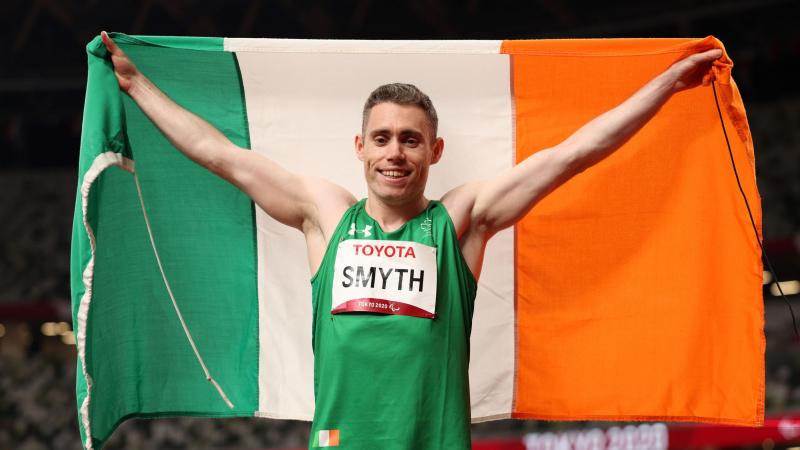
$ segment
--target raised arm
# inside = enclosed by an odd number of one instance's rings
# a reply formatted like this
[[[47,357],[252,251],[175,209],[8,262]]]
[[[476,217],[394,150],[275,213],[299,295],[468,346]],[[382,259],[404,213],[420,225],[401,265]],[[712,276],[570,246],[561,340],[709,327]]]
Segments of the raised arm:
[[[479,277],[486,242],[495,233],[516,223],[544,196],[572,177],[611,154],[647,123],[664,103],[675,93],[706,82],[705,76],[714,60],[722,56],[721,50],[714,49],[691,55],[678,61],[648,83],[621,104],[590,121],[561,143],[551,148],[541,150],[506,172],[494,178],[468,183],[454,189],[443,196],[442,201],[449,213],[458,231],[462,252],[470,268]]]
[[[648,83],[621,104],[590,121],[558,145],[535,153],[507,172],[494,178],[458,188],[452,192],[453,200],[448,201],[447,194],[443,199],[446,205],[456,199],[471,206],[470,212],[465,211],[469,216],[470,228],[488,236],[517,222],[545,195],[567,180],[611,154],[623,144],[651,119],[658,110],[674,93],[701,84],[713,61],[723,55],[720,49],[714,49],[691,55],[678,61]]]
[[[209,123],[178,105],[168,97],[144,75],[106,33],[101,32],[102,39],[111,56],[120,89],[128,94],[174,146],[194,161],[235,185],[249,196],[269,215],[279,221],[307,233],[315,227],[321,230],[331,227],[326,222],[335,222],[343,209],[353,202],[352,196],[342,188],[324,180],[294,174],[264,156],[238,147]],[[334,219],[324,220],[332,215]]]

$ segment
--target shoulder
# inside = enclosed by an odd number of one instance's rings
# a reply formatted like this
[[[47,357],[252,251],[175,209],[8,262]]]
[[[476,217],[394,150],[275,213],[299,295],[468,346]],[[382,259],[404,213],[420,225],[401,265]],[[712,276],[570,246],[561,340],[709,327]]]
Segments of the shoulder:
[[[303,181],[312,198],[312,210],[308,218],[308,223],[304,228],[310,226],[319,230],[327,242],[335,229],[344,213],[358,201],[353,194],[341,186],[323,178],[308,176],[304,176]]]
[[[475,279],[479,279],[484,252],[489,236],[480,219],[475,217],[475,201],[483,183],[479,181],[464,184],[450,191],[443,196],[440,201],[450,216],[456,232],[462,254]]]
[[[459,186],[449,191],[442,196],[440,201],[446,210],[452,221],[458,236],[460,239],[464,233],[468,231],[473,224],[472,216],[475,199],[480,188],[481,182],[471,182]]]
[[[324,179],[312,177],[303,177],[303,182],[310,193],[312,199],[310,207],[302,226],[302,231],[305,237],[311,273],[316,273],[322,261],[328,246],[342,218],[349,209],[358,202],[356,198],[347,190],[336,184]]]

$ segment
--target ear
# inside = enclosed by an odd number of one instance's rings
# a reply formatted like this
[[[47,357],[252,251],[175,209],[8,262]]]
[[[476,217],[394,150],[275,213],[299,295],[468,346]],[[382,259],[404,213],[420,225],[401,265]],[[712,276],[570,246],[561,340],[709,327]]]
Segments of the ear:
[[[358,160],[363,161],[364,157],[363,154],[364,148],[363,139],[361,135],[356,135],[354,145],[355,143],[355,152],[358,159]]]
[[[441,137],[437,137],[432,148],[433,152],[433,156],[430,164],[434,164],[438,163],[442,156],[443,152],[444,145],[444,141]]]

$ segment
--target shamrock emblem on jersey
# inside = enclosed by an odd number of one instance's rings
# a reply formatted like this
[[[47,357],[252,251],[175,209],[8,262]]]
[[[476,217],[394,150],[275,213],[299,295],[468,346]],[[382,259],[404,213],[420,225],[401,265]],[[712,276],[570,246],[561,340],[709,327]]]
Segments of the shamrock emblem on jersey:
[[[363,234],[364,237],[370,237],[372,234],[371,229],[374,228],[370,225],[365,225],[365,226],[364,230],[357,230],[356,227],[355,223],[351,223],[350,230],[349,228],[348,234],[351,236],[355,235],[356,233]]]
[[[432,234],[432,222],[431,218],[426,218],[425,220],[421,222],[420,227],[422,231],[423,231],[425,236],[431,236]]]

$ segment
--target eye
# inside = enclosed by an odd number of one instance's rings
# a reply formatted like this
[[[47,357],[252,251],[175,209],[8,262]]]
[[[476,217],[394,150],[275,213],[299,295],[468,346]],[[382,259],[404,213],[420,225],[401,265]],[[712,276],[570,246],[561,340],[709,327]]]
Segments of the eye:
[[[405,140],[405,144],[410,147],[417,147],[419,144],[419,140],[413,137],[410,137]]]
[[[382,146],[386,144],[388,141],[388,140],[385,136],[379,135],[378,135],[373,138],[373,140],[376,145]]]

